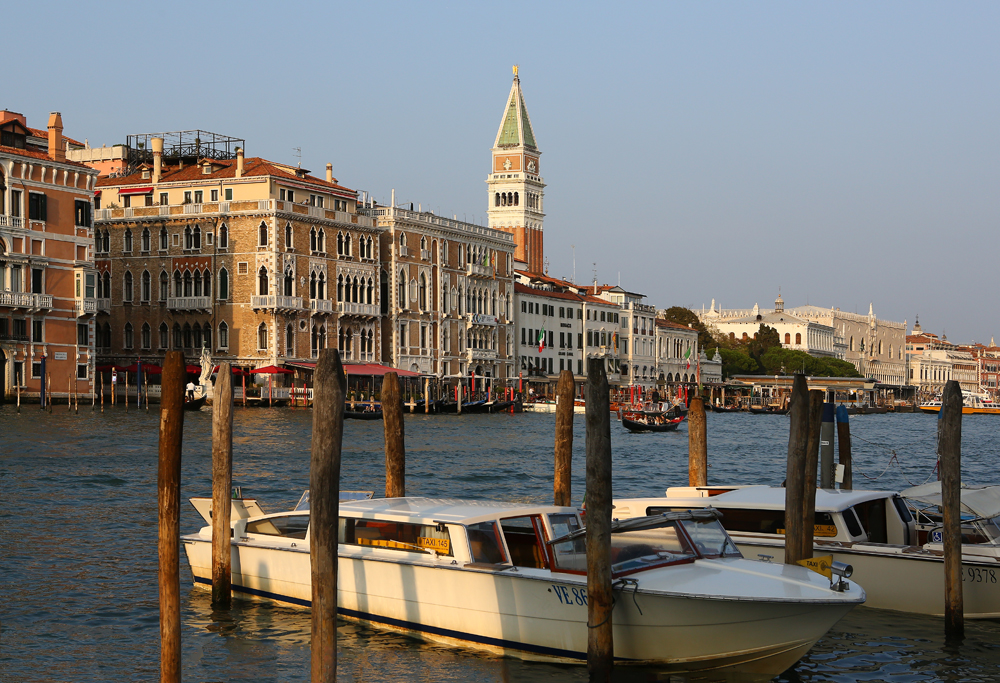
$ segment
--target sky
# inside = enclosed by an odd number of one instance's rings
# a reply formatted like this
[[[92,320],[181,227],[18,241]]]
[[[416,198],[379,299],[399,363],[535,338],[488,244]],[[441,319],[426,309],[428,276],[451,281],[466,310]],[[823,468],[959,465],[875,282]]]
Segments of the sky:
[[[298,164],[320,175],[329,161],[340,183],[388,203],[393,188],[398,201],[485,225],[490,151],[503,115],[515,63],[540,151],[545,190],[545,250],[550,276],[573,277],[579,282],[602,281],[642,293],[656,306],[770,307],[780,291],[787,308],[808,303],[866,313],[871,302],[878,317],[946,334],[952,342],[987,342],[1000,334],[997,271],[1000,169],[1000,5],[993,3],[775,3],[309,3],[61,3],[42,0],[31,6],[35,16],[56,18],[39,31],[7,32],[8,65],[22,76],[5,80],[0,106],[27,114],[31,126],[44,128],[49,111],[62,111],[66,134],[94,145],[123,143],[127,134],[200,129],[246,139],[247,155]]]

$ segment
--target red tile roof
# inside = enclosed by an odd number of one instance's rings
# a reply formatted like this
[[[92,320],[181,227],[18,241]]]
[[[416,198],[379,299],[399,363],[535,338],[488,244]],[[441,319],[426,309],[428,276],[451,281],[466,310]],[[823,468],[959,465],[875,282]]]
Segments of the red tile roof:
[[[14,155],[43,160],[83,168],[89,170],[94,170],[84,164],[68,160],[61,161],[57,162],[49,156],[47,152],[36,149],[38,148],[28,149],[23,149],[0,145],[0,153],[12,154]]]
[[[677,323],[660,318],[656,318],[655,323],[657,327],[661,327],[675,329],[679,329],[691,332],[697,332],[697,330],[682,324]]]
[[[243,177],[258,177],[269,176],[314,186],[325,191],[353,197],[357,195],[356,191],[308,174],[301,177],[270,161],[257,157],[247,157],[244,162]],[[205,175],[200,164],[187,165],[182,168],[175,166],[163,167],[160,183],[177,183],[236,178],[236,160],[206,160],[216,167],[223,167]],[[101,177],[96,184],[101,187],[113,187],[142,184],[149,185],[150,178],[143,179],[141,171],[124,177]]]

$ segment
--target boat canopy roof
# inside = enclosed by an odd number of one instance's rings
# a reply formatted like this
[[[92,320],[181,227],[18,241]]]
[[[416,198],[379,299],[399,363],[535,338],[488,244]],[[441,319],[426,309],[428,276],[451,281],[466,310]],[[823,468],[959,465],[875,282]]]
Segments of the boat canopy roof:
[[[1000,515],[1000,486],[967,486],[963,485],[961,489],[961,506],[965,511],[978,517],[991,518]],[[900,493],[901,497],[939,507],[942,503],[941,485],[939,481],[929,483],[907,489]]]
[[[533,514],[576,513],[576,509],[549,505],[543,506],[520,503],[514,503],[460,499],[405,497],[340,502],[339,509],[341,515],[361,518],[426,523],[442,523],[469,524],[498,518]]]
[[[762,485],[754,485],[735,488],[717,495],[709,496],[691,487],[668,488],[666,492],[667,499],[647,499],[651,501],[658,501],[660,505],[667,504],[675,505],[687,503],[704,507],[710,505],[717,508],[785,509],[785,488]],[[839,512],[859,503],[892,496],[895,492],[833,489],[816,489],[816,512]],[[728,488],[721,485],[710,489]]]

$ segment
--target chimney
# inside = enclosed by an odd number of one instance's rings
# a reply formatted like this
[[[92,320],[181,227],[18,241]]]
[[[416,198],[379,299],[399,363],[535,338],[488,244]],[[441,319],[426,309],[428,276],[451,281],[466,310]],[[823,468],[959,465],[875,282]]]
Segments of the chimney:
[[[154,184],[158,184],[160,182],[162,173],[162,156],[164,140],[158,137],[151,138],[151,148],[153,156],[153,175],[152,180]]]
[[[244,168],[244,152],[242,148],[236,148],[237,156],[237,162],[235,176],[237,178],[241,178],[243,174]]]
[[[334,182],[333,178],[332,169],[332,163],[326,163],[326,180],[329,184]]]
[[[66,158],[63,137],[63,124],[60,112],[51,112],[48,123],[48,153],[51,158],[56,161],[65,161]]]

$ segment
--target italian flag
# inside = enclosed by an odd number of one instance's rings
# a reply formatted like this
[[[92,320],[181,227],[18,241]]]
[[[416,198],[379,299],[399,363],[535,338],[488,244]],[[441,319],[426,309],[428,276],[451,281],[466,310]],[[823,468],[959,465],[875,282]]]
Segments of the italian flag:
[[[686,369],[690,369],[691,364],[690,359],[691,353],[692,351],[690,347],[689,347],[686,352],[684,357],[686,360]]]
[[[543,351],[545,347],[545,331],[544,326],[539,330],[537,340],[539,354]]]

